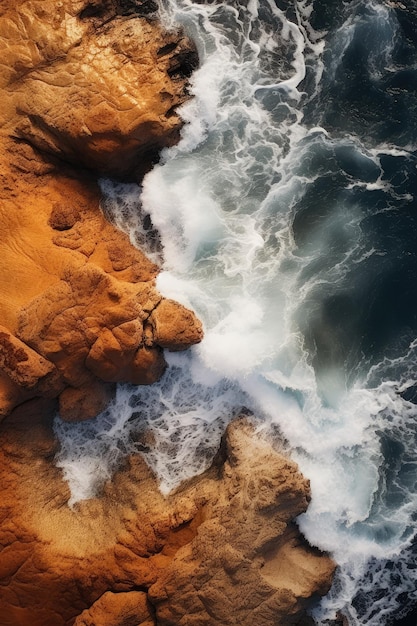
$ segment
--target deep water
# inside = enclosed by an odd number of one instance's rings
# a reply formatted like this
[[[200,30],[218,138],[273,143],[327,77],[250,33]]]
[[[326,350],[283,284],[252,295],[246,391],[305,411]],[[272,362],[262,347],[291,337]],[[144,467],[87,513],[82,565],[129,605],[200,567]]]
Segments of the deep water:
[[[259,418],[259,428],[280,439],[312,484],[312,503],[298,523],[311,544],[331,552],[340,567],[331,591],[312,612],[317,624],[330,624],[341,610],[352,626],[416,625],[417,581],[417,405],[416,359],[417,355],[417,3],[405,1],[247,0],[216,1],[162,0],[161,13],[167,26],[181,23],[198,44],[201,66],[192,79],[193,99],[181,110],[186,123],[180,145],[163,152],[161,163],[147,175],[142,188],[102,181],[105,212],[164,264],[158,285],[161,292],[192,307],[204,322],[205,340],[186,354],[168,355],[170,368],[159,384],[148,387],[119,386],[115,404],[93,423],[69,426],[55,421],[62,448],[58,461],[72,486],[73,502],[93,495],[127,452],[141,452],[157,473],[165,493],[209,465],[227,422],[244,407]],[[140,433],[151,428],[156,440],[152,449],[140,445]],[[162,249],[157,249],[149,221],[160,233]]]

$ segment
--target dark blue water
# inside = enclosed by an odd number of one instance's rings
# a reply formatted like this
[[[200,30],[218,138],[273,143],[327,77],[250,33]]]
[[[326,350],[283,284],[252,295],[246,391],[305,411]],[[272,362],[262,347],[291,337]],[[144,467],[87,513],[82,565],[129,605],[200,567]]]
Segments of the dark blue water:
[[[350,2],[315,2],[312,20],[317,30],[328,29],[327,46],[323,56],[326,66],[319,93],[309,100],[305,109],[305,121],[313,126],[322,125],[333,137],[358,139],[369,154],[361,154],[354,145],[336,148],[323,147],[312,156],[310,166],[318,175],[309,192],[297,208],[294,220],[294,234],[301,249],[307,248],[312,225],[324,220],[336,202],[342,202],[347,212],[353,207],[360,213],[358,240],[361,253],[377,252],[351,266],[332,287],[318,287],[311,295],[311,311],[300,323],[318,375],[331,364],[343,370],[350,384],[361,373],[385,359],[400,360],[417,333],[417,151],[417,11],[415,2],[394,3],[390,14],[375,12],[376,3]],[[415,459],[417,448],[413,443],[410,456],[402,442],[400,432],[381,435],[386,485],[391,485],[391,498],[401,501],[404,484],[408,481],[411,489],[416,488]],[[387,560],[384,569],[392,571],[390,594],[397,586],[396,609],[380,617],[381,623],[415,626],[417,613],[411,609],[415,599],[412,589],[403,589],[402,575],[396,575],[397,564]],[[394,374],[409,381],[402,395],[408,401],[416,403],[416,363],[403,363]],[[357,593],[352,602],[360,616],[373,594],[376,606],[387,593],[386,589],[371,589],[367,585],[363,593]],[[337,229],[329,240],[335,263],[346,252],[343,229]],[[417,551],[411,547],[406,567],[412,572]],[[382,380],[388,371],[381,367]],[[369,188],[369,183],[378,185],[379,189]]]
[[[323,126],[333,137],[359,139],[362,147],[371,153],[361,154],[354,144],[342,146],[320,146],[310,157],[309,168],[317,177],[295,211],[294,234],[301,248],[307,247],[312,224],[325,220],[337,201],[343,204],[347,213],[352,207],[361,214],[358,236],[361,253],[378,252],[350,268],[330,293],[317,292],[312,298],[319,302],[304,331],[308,344],[317,348],[315,360],[317,369],[330,360],[344,365],[350,371],[379,361],[385,356],[392,358],[401,354],[417,332],[417,293],[415,287],[417,264],[417,207],[415,197],[417,178],[416,142],[417,138],[417,61],[415,15],[406,10],[396,9],[388,16],[384,13],[378,14],[370,3],[352,2],[331,2],[319,7],[313,15],[316,28],[330,28],[324,57],[327,69],[323,77],[319,94],[310,99],[305,109],[305,122]],[[344,251],[344,231],[340,229],[331,236],[330,244],[335,250],[335,261]],[[370,190],[366,183],[378,183],[380,188]],[[404,148],[403,154],[393,154],[393,147]],[[323,319],[325,330],[324,337],[321,330]]]
[[[394,3],[389,14],[375,10],[377,3],[349,2],[316,2],[312,20],[316,29],[328,29],[327,46],[323,56],[326,67],[318,94],[308,100],[305,110],[305,121],[313,126],[322,125],[333,137],[358,139],[368,153],[359,152],[354,144],[336,147],[323,146],[312,155],[309,166],[317,177],[296,211],[293,224],[295,237],[301,249],[308,249],[310,230],[325,219],[338,201],[347,213],[352,207],[359,212],[358,246],[363,257],[359,262],[350,266],[333,286],[318,287],[311,295],[311,312],[303,317],[301,325],[318,376],[331,365],[343,370],[349,384],[372,366],[384,360],[398,361],[397,378],[408,381],[401,395],[412,403],[417,402],[415,361],[405,363],[401,358],[417,334],[417,151],[417,11],[415,2]],[[412,490],[416,487],[415,462],[417,448],[414,443],[408,453],[399,433],[380,433],[384,458],[384,480],[393,500],[401,502],[406,482]],[[385,571],[391,571],[389,592],[395,599],[396,609],[382,614],[380,623],[416,626],[417,614],[412,608],[415,598],[413,587],[406,589],[397,563],[387,560],[384,564]],[[386,600],[387,588],[379,588],[376,576],[376,588],[366,587],[351,600],[361,624],[361,612],[372,618],[372,597],[377,615],[381,599]],[[328,238],[334,262],[339,262],[348,246],[342,227]],[[412,573],[417,552],[412,541],[406,567]],[[380,373],[382,381],[389,371],[382,367]]]

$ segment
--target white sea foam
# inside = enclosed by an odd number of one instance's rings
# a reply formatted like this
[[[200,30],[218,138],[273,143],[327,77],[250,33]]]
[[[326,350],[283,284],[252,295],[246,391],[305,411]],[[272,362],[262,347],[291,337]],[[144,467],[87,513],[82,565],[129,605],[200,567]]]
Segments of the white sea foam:
[[[395,606],[401,590],[413,592],[413,571],[407,572],[407,551],[411,545],[416,505],[415,406],[400,395],[413,385],[416,344],[412,343],[402,356],[387,358],[371,368],[365,358],[358,360],[356,372],[348,372],[344,361],[332,362],[313,371],[314,355],[302,337],[315,323],[331,341],[333,328],[323,320],[322,301],[347,285],[353,270],[374,259],[383,262],[385,254],[367,240],[362,226],[368,211],[361,194],[386,193],[385,211],[398,197],[383,176],[380,155],[407,156],[408,152],[388,144],[365,148],[357,136],[334,139],[318,117],[309,128],[303,121],[302,100],[318,96],[323,69],[324,33],[315,33],[308,23],[312,5],[306,0],[298,3],[290,21],[272,0],[206,4],[189,0],[163,0],[163,14],[166,24],[182,23],[198,44],[201,66],[192,79],[193,100],[182,109],[186,124],[180,144],[163,152],[163,161],[145,178],[138,212],[150,215],[161,236],[165,264],[157,282],[161,292],[194,308],[205,325],[205,339],[186,354],[168,354],[169,368],[161,382],[149,387],[120,386],[114,403],[96,422],[79,426],[56,424],[63,448],[58,460],[72,486],[72,502],[91,496],[128,452],[141,451],[159,478],[164,493],[208,466],[227,422],[244,408],[254,411],[271,435],[278,429],[289,450],[311,482],[313,501],[298,523],[310,542],[331,552],[341,567],[334,587],[314,613],[318,625],[335,617],[336,611],[344,608],[352,626],[382,626]],[[367,4],[368,17],[353,16],[329,39],[326,81],[335,74],[358,28],[376,15],[376,28],[389,43],[395,30],[388,10],[373,2]],[[108,210],[138,240],[131,212],[135,189],[103,184]],[[372,58],[375,77],[382,63],[389,66],[391,50],[381,49]],[[375,590],[388,589],[395,569],[399,588],[383,598]],[[335,193],[321,196],[315,189],[324,177]],[[399,445],[397,460],[390,465],[385,447]],[[309,74],[313,73],[309,94],[302,96]],[[362,587],[368,596],[352,605]],[[355,274],[355,288],[361,289],[361,274]]]

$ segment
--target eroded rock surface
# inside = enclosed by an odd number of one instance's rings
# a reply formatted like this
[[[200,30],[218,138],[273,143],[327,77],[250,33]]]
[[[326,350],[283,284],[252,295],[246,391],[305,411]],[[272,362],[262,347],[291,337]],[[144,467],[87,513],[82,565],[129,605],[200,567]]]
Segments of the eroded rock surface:
[[[166,33],[152,15],[157,6],[155,2],[134,0],[63,0],[58,3],[48,0],[4,0],[0,10],[0,42],[3,53],[0,80],[2,91],[2,114],[6,133],[27,142],[48,155],[86,167],[102,174],[125,176],[149,169],[150,159],[156,157],[159,149],[178,141],[181,124],[175,108],[184,101],[187,80],[197,63],[196,51],[190,41],[179,33]]]
[[[100,496],[68,508],[69,490],[54,462],[57,444],[51,427],[58,397],[61,417],[70,421],[94,417],[106,404],[117,381],[145,384],[158,380],[165,368],[163,349],[182,350],[202,339],[202,328],[194,314],[177,303],[161,297],[154,287],[158,269],[103,217],[96,177],[140,178],[151,166],[160,148],[176,142],[181,124],[175,108],[186,99],[187,78],[196,64],[195,48],[181,32],[165,33],[154,17],[155,3],[151,0],[2,0],[0,8],[0,166],[0,482],[0,626],[250,626],[310,623],[304,609],[312,595],[324,593],[330,585],[334,563],[305,544],[292,520],[307,507],[310,489],[294,464],[275,452],[267,442],[255,438],[252,427],[244,420],[232,426],[212,468],[165,499],[143,457],[131,457]]]
[[[113,383],[125,381],[143,385],[156,381],[166,368],[162,348],[181,350],[201,340],[203,329],[193,313],[176,303],[163,299],[154,287],[158,269],[104,218],[99,209],[98,175],[139,178],[150,168],[160,148],[177,142],[181,123],[175,108],[186,99],[187,80],[198,59],[193,45],[180,31],[167,33],[154,17],[155,3],[148,0],[66,0],[58,3],[46,0],[15,0],[0,3],[0,43],[3,53],[0,69],[0,231],[0,365],[0,416],[4,416],[22,402],[33,397],[60,397],[61,416],[69,420],[91,418],[102,410],[110,397]],[[18,359],[19,366],[9,365]]]
[[[308,546],[293,523],[294,517],[305,510],[309,501],[309,486],[293,462],[275,452],[268,442],[256,437],[250,424],[240,419],[229,427],[222,449],[211,469],[165,499],[160,493],[154,477],[140,456],[133,457],[106,487],[101,498],[78,503],[73,510],[67,508],[68,489],[51,460],[56,445],[51,434],[47,411],[47,400],[34,400],[18,409],[0,425],[0,475],[5,495],[0,506],[1,518],[0,543],[4,546],[0,556],[2,626],[168,626],[189,625],[220,626],[273,626],[310,623],[304,609],[312,595],[325,593],[330,585],[334,566],[331,560]]]

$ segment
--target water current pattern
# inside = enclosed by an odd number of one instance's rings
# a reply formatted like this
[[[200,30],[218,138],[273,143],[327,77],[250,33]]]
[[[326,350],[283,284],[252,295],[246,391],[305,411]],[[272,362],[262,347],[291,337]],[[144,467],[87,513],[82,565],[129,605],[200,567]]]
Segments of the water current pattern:
[[[417,572],[415,542],[417,511],[417,293],[417,2],[285,0],[161,0],[161,16],[168,27],[181,23],[198,45],[201,66],[192,79],[192,99],[181,111],[186,124],[180,145],[163,152],[161,162],[147,175],[142,188],[103,181],[103,211],[164,266],[157,285],[161,292],[193,308],[205,325],[205,339],[186,354],[168,354],[169,368],[160,383],[149,387],[120,386],[114,404],[95,421],[74,426],[55,421],[62,447],[58,460],[72,488],[72,502],[93,496],[127,452],[141,452],[159,477],[162,491],[169,492],[185,478],[203,471],[210,463],[228,421],[243,411],[254,413],[259,427],[290,453],[312,485],[312,503],[297,523],[312,544],[330,552],[340,567],[331,591],[312,612],[317,624],[330,624],[341,609],[352,626],[381,626],[395,623],[417,603]],[[154,444],[141,444],[141,432],[152,430]]]

